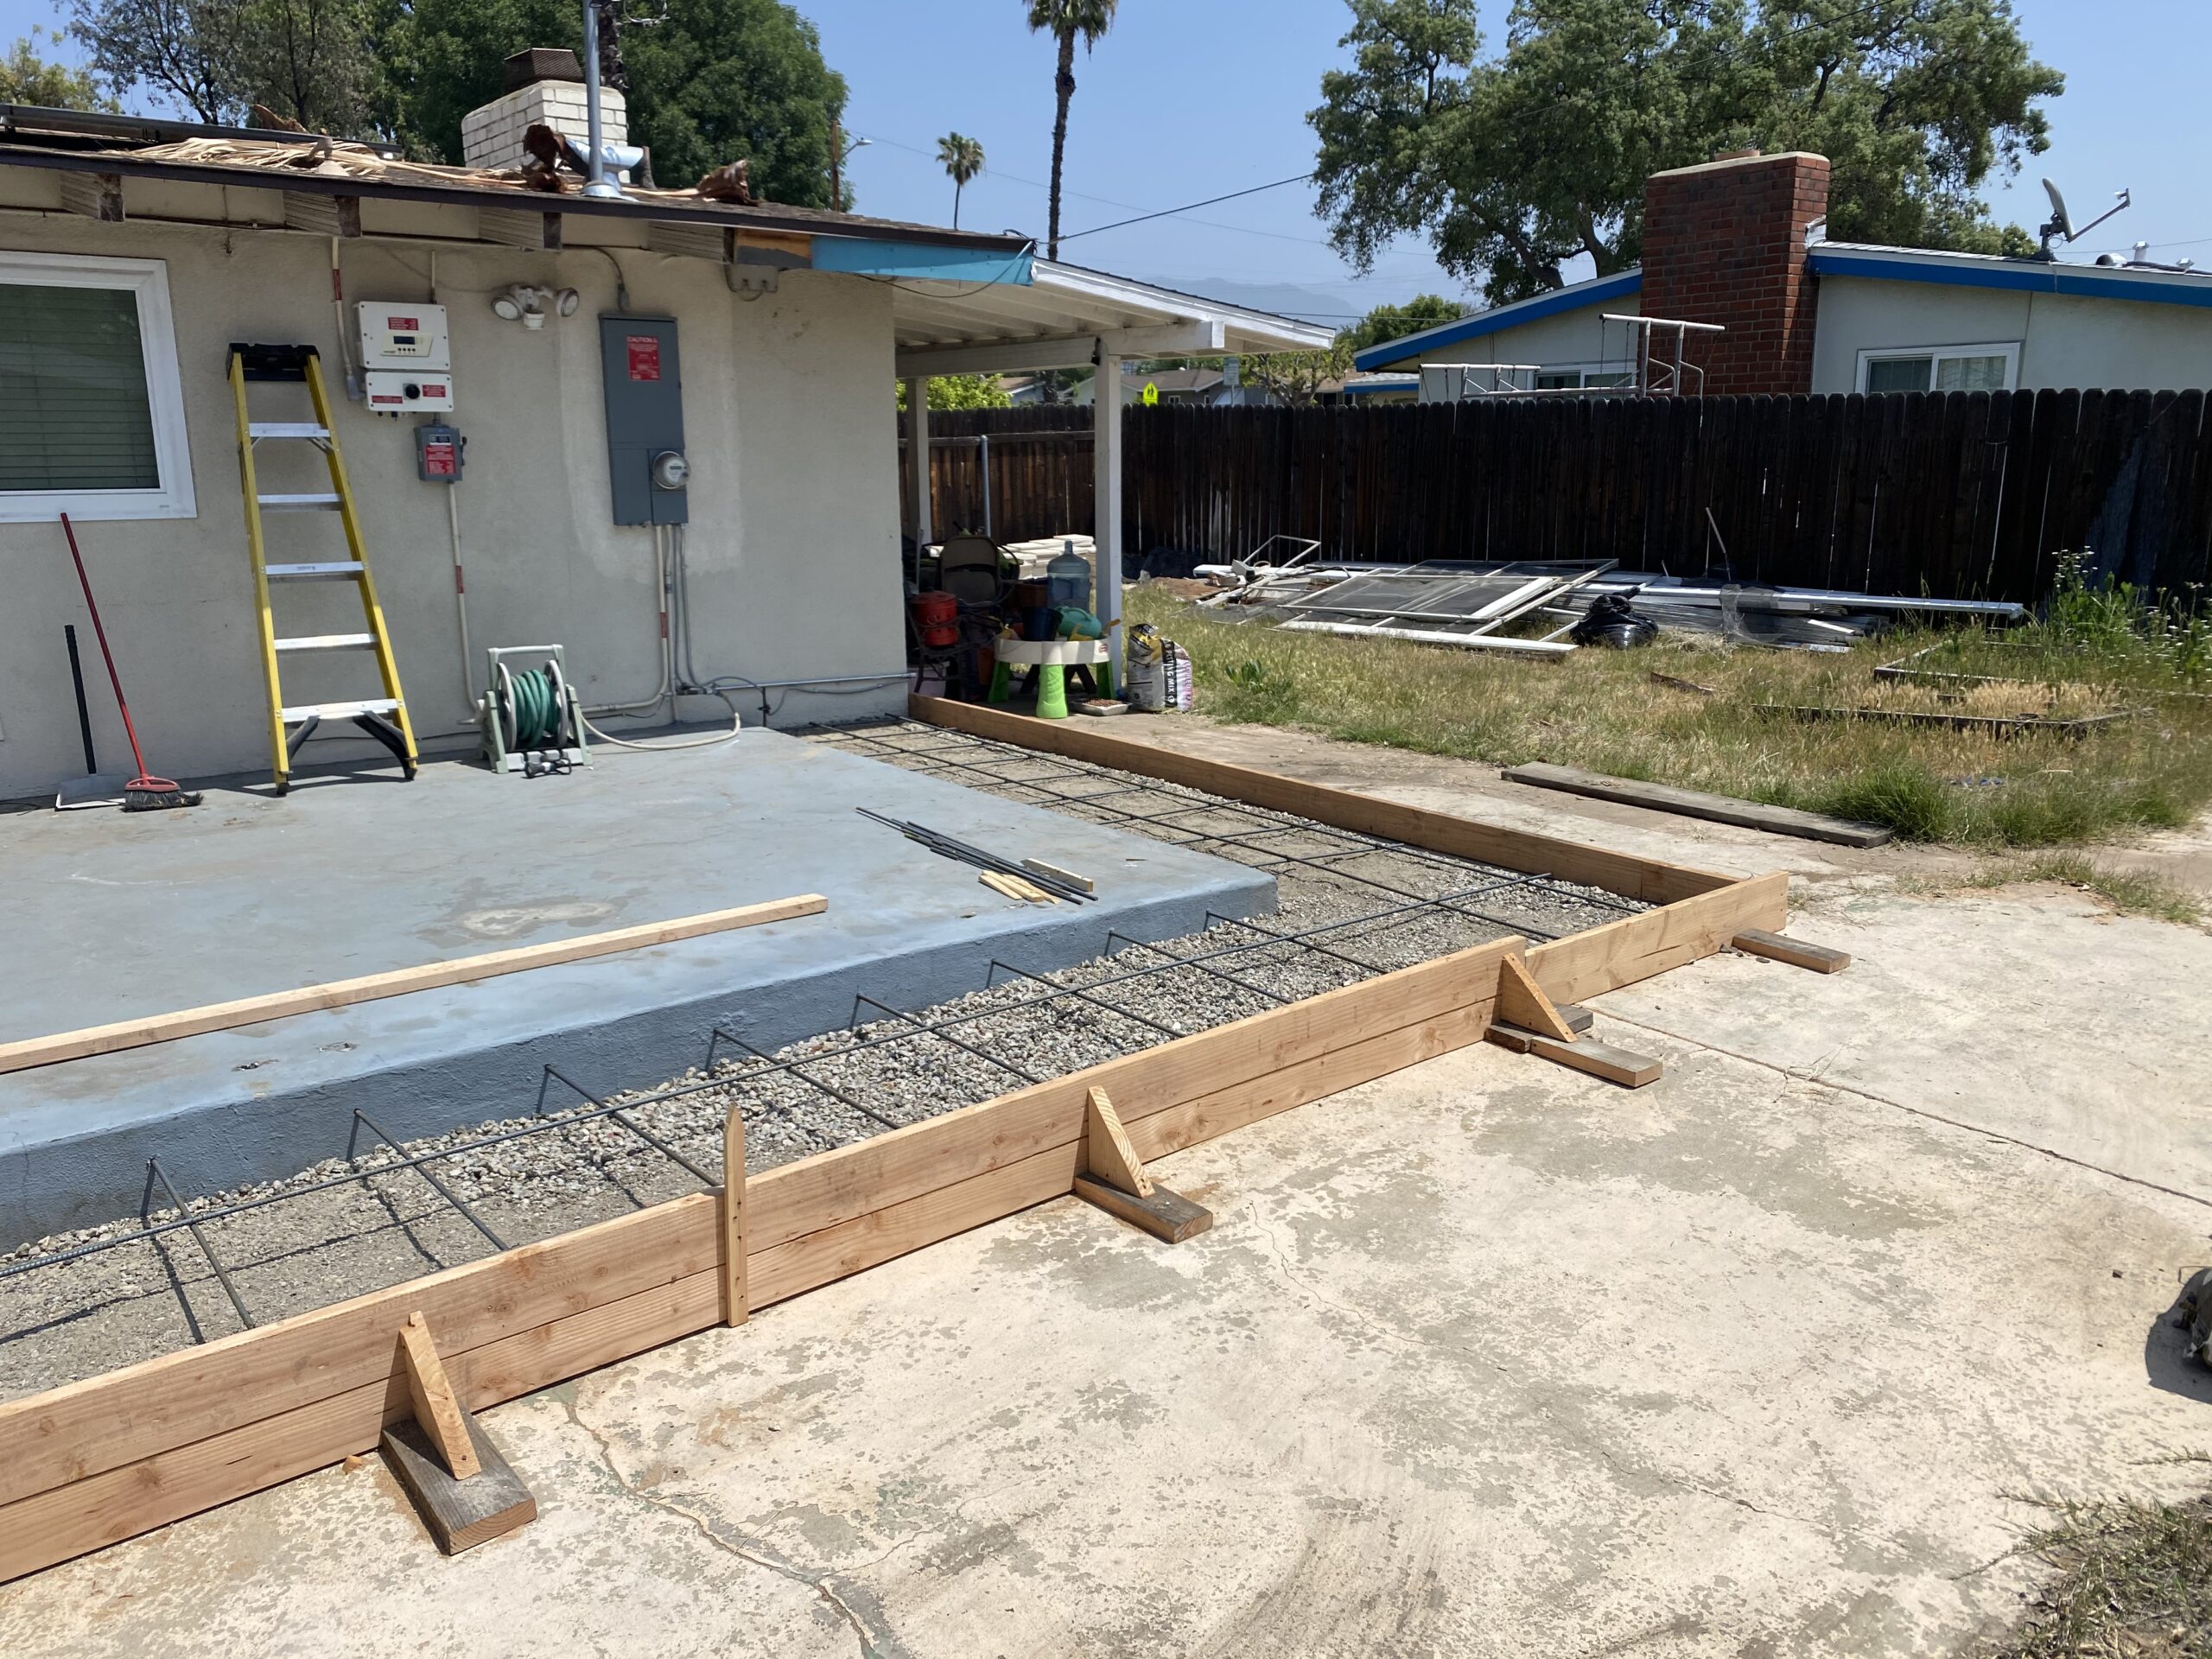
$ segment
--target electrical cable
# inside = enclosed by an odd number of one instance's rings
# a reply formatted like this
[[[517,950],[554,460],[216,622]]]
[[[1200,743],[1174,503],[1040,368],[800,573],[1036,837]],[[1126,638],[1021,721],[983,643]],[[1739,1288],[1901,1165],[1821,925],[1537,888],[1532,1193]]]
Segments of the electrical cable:
[[[1137,217],[1062,235],[1058,239],[1063,242],[1185,213],[1191,210],[1311,180],[1315,175],[1310,172],[1169,209],[1143,214]]]

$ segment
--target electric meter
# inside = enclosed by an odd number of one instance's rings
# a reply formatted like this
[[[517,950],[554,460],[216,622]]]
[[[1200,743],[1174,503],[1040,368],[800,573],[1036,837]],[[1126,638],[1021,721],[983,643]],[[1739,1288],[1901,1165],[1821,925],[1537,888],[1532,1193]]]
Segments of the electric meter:
[[[651,463],[652,478],[655,487],[664,490],[680,490],[686,486],[690,474],[687,458],[680,451],[668,450],[655,455]]]

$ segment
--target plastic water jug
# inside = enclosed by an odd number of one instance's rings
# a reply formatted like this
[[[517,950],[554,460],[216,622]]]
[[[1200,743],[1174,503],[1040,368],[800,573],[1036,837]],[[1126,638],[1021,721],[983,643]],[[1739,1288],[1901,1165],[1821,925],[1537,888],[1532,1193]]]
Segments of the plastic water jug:
[[[1074,553],[1072,542],[1066,542],[1062,553],[1054,556],[1046,566],[1046,581],[1052,606],[1090,609],[1091,569],[1090,563]]]

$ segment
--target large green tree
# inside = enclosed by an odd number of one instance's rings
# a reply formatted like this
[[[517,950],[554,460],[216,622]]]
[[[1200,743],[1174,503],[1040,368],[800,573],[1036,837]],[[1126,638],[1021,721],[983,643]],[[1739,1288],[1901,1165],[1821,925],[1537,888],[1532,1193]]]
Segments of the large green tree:
[[[2063,77],[2031,58],[2007,0],[1515,0],[1502,53],[1484,54],[1474,0],[1351,0],[1351,66],[1324,75],[1321,104],[1309,117],[1318,136],[1321,208],[1338,247],[1363,269],[1396,236],[1426,236],[1441,264],[1500,303],[1561,285],[1566,262],[1586,255],[1600,275],[1633,264],[1640,254],[1643,183],[1650,173],[1745,144],[1819,149],[1834,162],[1829,229],[1835,238],[1981,249],[2000,243],[1979,190],[2048,145],[2041,101],[2063,91]]]
[[[749,157],[750,188],[766,200],[827,207],[831,128],[844,107],[846,83],[824,63],[815,27],[779,0],[668,0],[664,7],[602,7],[603,64],[618,61],[629,107],[631,142],[650,148],[654,176],[662,185],[680,188],[727,162]],[[462,115],[501,94],[505,56],[531,46],[582,48],[581,8],[567,0],[380,0],[378,117],[388,132],[421,158],[459,162]]]
[[[72,33],[87,48],[93,71],[110,85],[207,123],[239,123],[256,103],[310,130],[349,137],[365,136],[371,129],[372,29],[367,0],[74,0]]]
[[[1416,333],[1459,318],[1465,308],[1456,302],[1432,294],[1423,294],[1402,305],[1383,304],[1373,308],[1357,323],[1339,333],[1337,342],[1355,352]]]
[[[0,103],[90,111],[110,111],[118,106],[90,73],[43,58],[38,47],[41,35],[59,44],[59,37],[34,25],[28,35],[17,39],[10,50],[0,54]]]

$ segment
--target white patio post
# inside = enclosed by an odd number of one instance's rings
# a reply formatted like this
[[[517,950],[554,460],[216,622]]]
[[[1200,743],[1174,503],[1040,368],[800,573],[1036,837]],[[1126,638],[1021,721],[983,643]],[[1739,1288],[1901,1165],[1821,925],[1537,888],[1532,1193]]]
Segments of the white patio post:
[[[1116,696],[1122,693],[1123,663],[1121,535],[1122,518],[1122,439],[1120,355],[1100,351],[1094,383],[1094,603],[1096,615],[1104,626]]]

